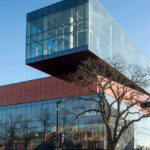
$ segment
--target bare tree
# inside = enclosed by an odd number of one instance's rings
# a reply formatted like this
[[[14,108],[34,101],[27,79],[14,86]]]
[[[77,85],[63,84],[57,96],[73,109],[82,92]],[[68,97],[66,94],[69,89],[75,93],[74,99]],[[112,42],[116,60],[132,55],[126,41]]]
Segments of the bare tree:
[[[66,125],[70,125],[71,124],[71,120],[69,119],[69,115],[71,115],[72,114],[70,110],[65,108],[62,108],[60,111],[60,119],[62,123],[62,126],[65,127]]]
[[[50,118],[51,120],[51,115],[48,109],[49,108],[44,108],[46,109],[41,110],[41,112],[38,117],[41,124],[42,124],[43,128],[43,134],[42,139],[43,137],[43,143],[47,142],[46,141],[46,135],[48,127],[52,124],[49,122],[51,122]]]
[[[18,116],[14,117],[11,115],[9,115],[6,121],[2,124],[2,129],[4,130],[4,134],[5,138],[4,136],[5,142],[5,149],[9,150],[13,150],[17,148],[16,147],[17,143],[16,143],[18,139],[19,126],[21,121],[21,116]]]
[[[22,137],[21,137],[23,145],[24,145],[24,150],[27,150],[28,149],[28,145],[30,141],[34,138],[33,130],[31,129],[29,125],[31,120],[30,120],[26,118],[22,120],[21,125]]]
[[[145,118],[150,117],[150,109],[144,109],[140,107],[141,101],[149,101],[150,99],[149,93],[144,90],[149,84],[149,71],[134,65],[127,65],[121,58],[115,57],[111,59],[113,60],[108,60],[108,63],[104,62],[101,60],[90,58],[81,62],[77,69],[76,73],[71,75],[71,79],[73,83],[80,87],[76,92],[80,95],[81,90],[88,86],[89,94],[97,93],[96,97],[81,96],[77,96],[76,99],[84,100],[86,103],[91,102],[96,105],[93,107],[83,107],[82,105],[74,107],[80,111],[76,116],[76,118],[88,112],[96,112],[97,114],[101,114],[106,129],[106,133],[107,149],[110,150],[115,150],[118,143],[120,139],[123,135],[134,123],[139,121]],[[126,74],[126,76],[123,75]]]

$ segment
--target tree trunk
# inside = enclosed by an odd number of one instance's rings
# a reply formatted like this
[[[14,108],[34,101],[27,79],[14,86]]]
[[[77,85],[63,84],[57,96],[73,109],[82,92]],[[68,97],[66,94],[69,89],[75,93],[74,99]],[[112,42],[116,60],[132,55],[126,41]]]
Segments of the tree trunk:
[[[114,143],[107,142],[107,150],[115,150],[116,146]]]
[[[44,145],[44,150],[46,150],[46,127],[44,125],[44,131],[43,140],[43,145],[44,143],[43,147]]]
[[[116,144],[113,140],[110,133],[109,129],[107,130],[106,128],[107,134],[107,150],[115,150],[116,146]]]
[[[24,150],[27,150],[28,144],[26,141],[24,144]]]
[[[44,126],[44,130],[43,139],[43,143],[47,142],[46,141],[46,128]]]

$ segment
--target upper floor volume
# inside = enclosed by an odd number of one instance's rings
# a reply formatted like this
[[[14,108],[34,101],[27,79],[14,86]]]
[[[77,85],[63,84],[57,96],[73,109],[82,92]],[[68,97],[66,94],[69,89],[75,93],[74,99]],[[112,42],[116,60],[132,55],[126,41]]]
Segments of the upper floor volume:
[[[117,54],[124,58],[126,62],[133,64],[137,64],[141,66],[146,67],[150,64],[150,60],[144,53],[133,41],[114,19],[111,16],[100,3],[98,0],[65,0],[27,14],[27,21],[26,44],[26,63],[31,66],[52,75],[58,75],[74,71],[76,67],[80,62],[83,59],[90,56],[94,57],[95,56],[105,61],[108,58],[110,58]]]

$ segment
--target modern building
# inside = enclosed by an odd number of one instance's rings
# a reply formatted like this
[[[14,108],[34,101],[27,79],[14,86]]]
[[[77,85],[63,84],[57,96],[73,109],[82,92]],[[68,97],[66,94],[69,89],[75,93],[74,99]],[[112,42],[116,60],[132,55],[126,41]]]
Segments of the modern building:
[[[98,0],[65,0],[27,14],[26,45],[26,64],[53,76],[53,77],[44,78],[10,85],[0,86],[0,93],[0,144],[7,147],[13,143],[14,148],[22,149],[26,146],[29,149],[46,149],[47,146],[53,148],[53,134],[56,130],[56,106],[58,101],[64,101],[64,103],[60,103],[59,130],[64,133],[62,148],[91,149],[95,149],[106,148],[106,140],[104,124],[101,116],[94,113],[87,113],[80,118],[74,120],[73,114],[67,113],[73,110],[73,107],[79,105],[80,103],[86,107],[95,107],[94,104],[83,103],[83,101],[73,99],[74,93],[72,89],[78,88],[68,81],[68,73],[74,72],[78,64],[84,59],[89,57],[98,58],[101,62],[106,62],[107,58],[111,58],[115,55],[119,55],[123,57],[125,61],[131,64],[138,64],[139,66],[146,67],[150,64],[150,60],[138,46],[134,42],[120,26],[110,15],[100,3]],[[117,147],[118,150],[133,150],[136,144],[140,145],[135,140],[133,127],[131,126],[132,136],[128,137],[126,132]],[[91,95],[86,88],[81,90],[79,94],[89,97],[96,97],[97,87],[93,85],[94,93]],[[123,74],[128,78],[129,74]],[[12,142],[12,138],[16,139]]]

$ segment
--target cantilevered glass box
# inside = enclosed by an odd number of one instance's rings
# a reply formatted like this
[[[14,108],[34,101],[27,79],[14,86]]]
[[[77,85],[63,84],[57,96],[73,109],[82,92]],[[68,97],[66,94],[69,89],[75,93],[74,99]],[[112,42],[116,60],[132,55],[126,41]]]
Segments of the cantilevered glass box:
[[[146,67],[150,64],[150,60],[131,39],[127,34],[120,26],[110,15],[100,3],[98,0],[64,0],[60,2],[38,10],[27,14],[27,24],[26,47],[26,63],[31,66],[52,75],[57,75],[64,74],[70,72],[75,71],[76,66],[80,63],[81,60],[91,56],[94,57],[98,57],[103,60],[106,61],[107,58],[111,58],[115,55],[119,55],[124,58],[126,62],[133,64],[137,64],[141,66]]]
[[[63,59],[62,61],[58,59],[53,58],[59,58],[68,55],[78,53],[85,50],[88,50],[89,24],[89,7],[88,0],[65,0],[63,1],[27,14],[27,27],[26,50],[26,62],[27,64],[39,69],[48,73],[57,74],[62,71],[56,71],[63,69],[62,72],[66,72],[65,65],[72,67],[71,66],[71,62],[69,62],[68,58]],[[78,59],[79,58],[71,57],[71,60]],[[44,65],[49,64],[47,67]],[[70,69],[67,71],[71,71]]]

